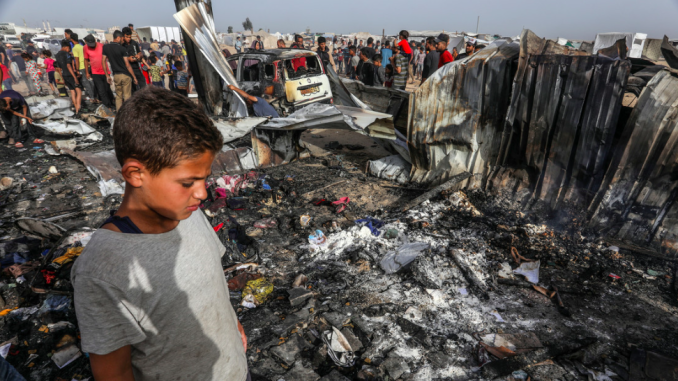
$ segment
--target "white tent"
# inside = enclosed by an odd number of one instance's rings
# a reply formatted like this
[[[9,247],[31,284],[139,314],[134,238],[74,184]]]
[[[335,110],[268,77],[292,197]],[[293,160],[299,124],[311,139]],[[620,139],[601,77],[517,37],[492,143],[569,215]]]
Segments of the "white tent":
[[[614,32],[612,33],[600,33],[596,36],[592,53],[595,54],[600,50],[614,45],[619,39],[625,39],[627,47],[629,50],[629,57],[636,58],[641,58],[644,45],[647,38],[647,34],[639,33],[630,33]]]

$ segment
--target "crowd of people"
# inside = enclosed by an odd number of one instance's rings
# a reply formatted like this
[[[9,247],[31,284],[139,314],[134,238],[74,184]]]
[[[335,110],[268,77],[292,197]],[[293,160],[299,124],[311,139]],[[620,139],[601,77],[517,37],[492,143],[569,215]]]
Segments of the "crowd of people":
[[[0,62],[3,90],[12,90],[13,86],[22,82],[27,86],[29,96],[51,93],[72,98],[76,113],[81,110],[83,94],[94,104],[102,103],[111,108],[119,108],[121,103],[135,92],[148,85],[164,87],[187,95],[190,78],[183,41],[179,44],[174,39],[169,43],[140,38],[133,25],[129,25],[113,33],[113,42],[101,42],[92,35],[81,37],[69,29],[65,30],[60,51],[53,55],[49,49],[38,50],[32,40],[26,40],[24,49],[20,52],[14,51],[9,44],[5,47],[0,47]],[[114,98],[110,85],[116,83]]]
[[[447,50],[450,39],[449,35],[443,33],[436,37],[428,37],[425,41],[419,42],[409,41],[409,32],[403,29],[394,41],[376,41],[370,36],[363,45],[363,40],[334,39],[332,50],[333,68],[339,73],[370,86],[387,87],[401,90],[405,90],[407,83],[423,82],[444,65],[472,54],[480,48],[474,39],[467,39],[464,53],[458,53],[457,49]]]
[[[191,78],[183,45],[173,40],[168,43],[140,38],[133,25],[128,26],[114,32],[112,42],[101,42],[90,34],[81,39],[78,34],[69,29],[65,30],[60,49],[55,55],[49,49],[39,50],[31,40],[25,39],[22,51],[15,51],[10,44],[0,47],[0,81],[3,90],[0,94],[0,139],[9,137],[8,143],[18,148],[23,148],[21,124],[27,124],[28,139],[36,143],[42,142],[33,132],[31,115],[23,95],[13,89],[19,83],[25,84],[29,96],[54,94],[63,97],[71,97],[73,110],[77,116],[84,110],[83,98],[87,98],[90,104],[96,107],[100,104],[117,111],[131,95],[147,86],[163,87],[187,97]],[[110,87],[114,84],[115,95]]]

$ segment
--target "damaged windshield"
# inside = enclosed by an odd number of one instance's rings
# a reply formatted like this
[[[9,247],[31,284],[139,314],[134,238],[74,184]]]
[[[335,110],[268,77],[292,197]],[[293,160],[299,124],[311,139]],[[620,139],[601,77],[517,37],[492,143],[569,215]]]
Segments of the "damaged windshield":
[[[284,61],[284,66],[287,73],[287,77],[290,79],[302,78],[309,75],[317,75],[322,73],[318,59],[314,56],[307,57],[296,58]]]

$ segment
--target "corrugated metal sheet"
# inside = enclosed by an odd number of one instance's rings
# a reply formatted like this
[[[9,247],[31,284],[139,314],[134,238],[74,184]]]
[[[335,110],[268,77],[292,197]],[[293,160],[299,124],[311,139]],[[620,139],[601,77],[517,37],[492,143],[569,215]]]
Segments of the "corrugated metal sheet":
[[[511,105],[509,109],[496,172],[492,176],[493,186],[502,187],[512,180],[519,180],[526,196],[532,201],[544,201],[552,207],[567,199],[591,201],[602,179],[615,130],[630,66],[628,61],[599,56],[591,56],[581,51],[566,48],[540,39],[529,31],[525,31],[521,39],[521,56],[514,83]]]
[[[490,165],[496,161],[510,95],[514,61],[518,56],[520,46],[516,43],[502,43],[491,45],[471,57],[446,65],[437,71],[417,90],[410,95],[410,103],[407,135],[411,161],[413,165],[412,179],[416,182],[442,182],[459,173],[466,171],[476,174],[476,180],[480,180],[486,176]]]
[[[620,142],[615,149],[604,183],[590,208],[593,213],[590,225],[607,235],[623,241],[629,241],[658,250],[665,255],[674,258],[678,257],[678,208],[675,204],[678,188],[678,70],[666,69],[655,76],[643,91],[624,129]]]

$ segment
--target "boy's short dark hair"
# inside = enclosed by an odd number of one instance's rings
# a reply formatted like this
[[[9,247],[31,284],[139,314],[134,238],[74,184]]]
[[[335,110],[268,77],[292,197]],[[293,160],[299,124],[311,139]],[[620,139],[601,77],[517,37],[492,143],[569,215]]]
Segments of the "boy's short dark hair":
[[[155,64],[156,63],[158,59],[156,55],[151,55],[149,59],[150,59],[151,63]]]
[[[121,31],[119,30],[115,30],[117,31],[114,31],[113,35],[113,39],[117,39],[118,37],[122,37],[123,35]]]
[[[79,37],[77,33],[71,33],[70,36],[71,39],[77,41],[78,41],[78,37]]]
[[[73,33],[74,32],[70,29],[65,29],[64,32],[69,34],[69,35]]]
[[[370,37],[367,39],[367,44],[372,44],[374,40],[372,39],[374,38]]]
[[[124,27],[122,30],[122,34],[125,36],[130,35],[132,35],[132,32],[130,28],[128,27]]]
[[[175,61],[174,63],[175,67],[179,68],[177,69],[182,69],[183,67],[183,63],[180,61]]]
[[[399,36],[402,36],[404,40],[408,40],[409,36],[409,32],[406,30],[401,30],[399,34]]]
[[[433,37],[427,37],[426,42],[427,44],[431,44],[435,45],[435,38]]]
[[[47,57],[51,58],[52,56],[52,55],[51,51],[47,50],[43,50],[43,55],[45,55]]]
[[[64,39],[64,40],[61,41],[61,47],[69,47],[70,49],[70,42]]]
[[[382,56],[381,54],[377,54],[373,56],[372,59],[373,62],[381,62],[383,57]]]
[[[349,51],[353,51],[356,52],[356,49],[358,49],[354,46],[350,46],[349,49]]]
[[[392,64],[387,64],[385,68],[385,70],[388,70],[392,72],[393,71],[393,67]]]
[[[129,157],[138,160],[146,166],[151,174],[155,175],[165,168],[171,168],[183,159],[196,157],[206,152],[216,153],[221,150],[223,143],[222,135],[202,109],[186,97],[178,93],[152,86],[148,86],[135,93],[129,100],[125,101],[117,114],[113,130],[113,137],[116,157],[122,166]]]
[[[360,49],[361,54],[362,54],[369,58],[369,54],[371,53],[370,49],[366,47],[364,47]]]

